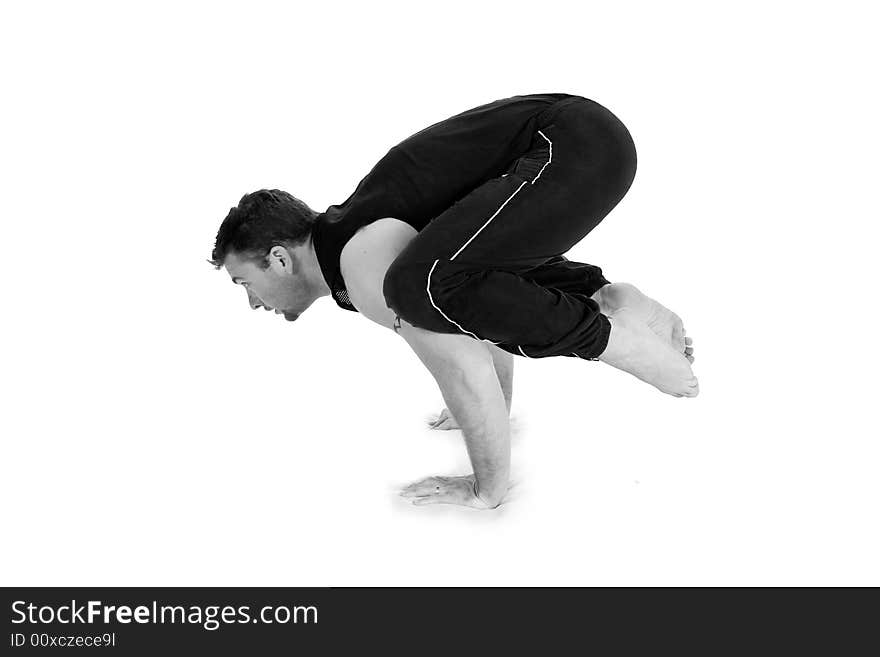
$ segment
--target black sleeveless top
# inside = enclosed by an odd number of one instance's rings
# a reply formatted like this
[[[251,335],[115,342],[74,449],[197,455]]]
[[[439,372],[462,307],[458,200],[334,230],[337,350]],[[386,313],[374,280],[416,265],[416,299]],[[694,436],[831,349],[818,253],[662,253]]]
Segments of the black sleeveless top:
[[[362,227],[382,218],[393,218],[406,222],[419,232],[435,217],[489,179],[499,176],[528,148],[540,114],[555,103],[571,96],[562,92],[513,96],[473,108],[421,130],[390,149],[387,153],[360,182],[346,201],[329,207],[317,217],[312,233],[315,252],[325,280],[337,305],[347,310],[358,311],[351,303],[340,270],[339,258],[344,245]]]

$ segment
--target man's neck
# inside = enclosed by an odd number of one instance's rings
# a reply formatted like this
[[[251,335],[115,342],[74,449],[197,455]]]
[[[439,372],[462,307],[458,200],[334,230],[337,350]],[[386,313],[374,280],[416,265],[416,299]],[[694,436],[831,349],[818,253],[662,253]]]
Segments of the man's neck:
[[[331,291],[324,277],[317,255],[314,245],[314,240],[310,238],[302,252],[303,266],[305,267],[307,279],[312,283],[312,287],[316,292],[318,297],[330,295]]]

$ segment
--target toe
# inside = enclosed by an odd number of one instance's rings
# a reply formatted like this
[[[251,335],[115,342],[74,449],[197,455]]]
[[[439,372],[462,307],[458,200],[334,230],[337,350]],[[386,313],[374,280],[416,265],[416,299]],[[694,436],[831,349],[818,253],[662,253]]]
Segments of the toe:
[[[671,341],[673,346],[677,351],[681,352],[684,350],[686,338],[685,337],[685,333],[682,321],[678,316],[673,315],[673,321]]]
[[[695,378],[693,381],[687,383],[685,387],[681,391],[682,395],[688,397],[695,397],[699,392],[699,385]]]

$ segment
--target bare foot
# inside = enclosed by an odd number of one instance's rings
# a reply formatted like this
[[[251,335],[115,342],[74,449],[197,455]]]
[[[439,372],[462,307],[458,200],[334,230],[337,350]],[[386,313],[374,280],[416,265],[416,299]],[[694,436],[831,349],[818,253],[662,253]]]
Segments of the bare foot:
[[[626,283],[613,283],[603,287],[593,295],[603,313],[608,315],[624,308],[629,309],[659,337],[671,345],[676,352],[683,354],[689,362],[693,363],[693,340],[687,337],[680,317],[655,300],[645,295],[633,285]]]
[[[654,331],[649,328],[635,312],[626,307],[608,315],[612,325],[607,347],[599,357],[601,361],[627,372],[648,383],[665,393],[680,397],[695,397],[699,392],[698,379],[694,376],[685,354],[675,351],[666,340],[660,338]]]

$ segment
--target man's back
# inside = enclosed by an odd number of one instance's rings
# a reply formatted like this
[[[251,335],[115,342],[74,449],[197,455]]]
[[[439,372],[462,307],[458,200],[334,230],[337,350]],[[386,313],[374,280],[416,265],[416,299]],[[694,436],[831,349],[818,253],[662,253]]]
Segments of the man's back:
[[[354,192],[342,204],[329,206],[318,218],[314,232],[315,249],[326,281],[338,306],[350,310],[357,310],[350,301],[346,280],[340,270],[340,253],[352,236],[374,221],[392,217],[408,224],[417,232],[426,227],[433,219],[487,180],[499,176],[527,146],[540,115],[571,94],[550,93],[513,96],[475,107],[433,124],[407,138],[392,148],[360,182]]]

